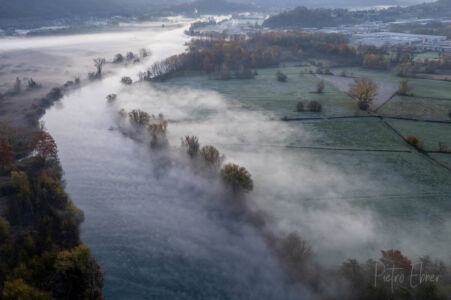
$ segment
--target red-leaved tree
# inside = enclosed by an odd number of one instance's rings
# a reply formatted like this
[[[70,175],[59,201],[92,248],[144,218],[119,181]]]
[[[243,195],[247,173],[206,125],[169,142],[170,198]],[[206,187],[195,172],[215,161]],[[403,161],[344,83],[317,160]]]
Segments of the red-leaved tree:
[[[390,267],[398,268],[403,270],[409,272],[412,270],[412,264],[410,260],[401,253],[401,252],[402,251],[390,249],[392,250],[382,251],[381,250],[382,256],[380,260],[385,266]]]
[[[32,149],[36,152],[37,156],[41,158],[45,161],[58,161],[58,154],[57,147],[56,143],[53,138],[49,133],[44,130],[40,130],[35,133],[32,142]]]

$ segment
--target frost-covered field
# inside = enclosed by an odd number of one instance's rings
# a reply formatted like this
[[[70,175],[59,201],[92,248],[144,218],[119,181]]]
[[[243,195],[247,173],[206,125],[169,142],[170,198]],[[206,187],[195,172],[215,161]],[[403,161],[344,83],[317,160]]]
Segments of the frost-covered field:
[[[192,103],[192,115],[201,110],[208,125],[187,123],[170,125],[170,130],[175,136],[198,135],[201,141],[215,145],[226,154],[229,161],[237,161],[248,168],[254,176],[256,188],[252,196],[257,207],[261,208],[273,218],[273,225],[282,232],[297,231],[309,241],[322,260],[334,265],[352,256],[361,259],[376,257],[381,249],[395,248],[412,257],[428,255],[450,261],[451,257],[446,250],[451,244],[448,216],[451,212],[451,178],[448,170],[429,160],[409,146],[379,118],[359,118],[360,112],[356,110],[351,99],[327,83],[325,94],[313,94],[317,81],[312,75],[300,74],[299,68],[292,66],[280,69],[288,76],[288,83],[277,82],[275,78],[276,69],[258,70],[259,75],[253,80],[214,81],[202,76],[174,79],[162,86],[182,89],[180,98],[170,105],[187,105],[190,101],[192,92],[197,100]],[[446,133],[449,128],[447,124],[421,128],[421,123],[414,122],[389,120],[390,124],[403,133],[416,132],[428,147],[433,147],[440,138],[449,143]],[[294,106],[298,100],[319,100],[323,105],[323,113],[294,112]],[[344,119],[281,122],[277,120],[285,116],[299,118],[337,116],[340,115],[358,115]],[[159,109],[158,96],[142,107],[152,111]],[[223,130],[224,123],[232,127],[231,131]],[[255,115],[263,116],[265,121],[253,119]],[[164,109],[170,117],[174,109]],[[228,106],[236,110],[237,114],[230,113]],[[241,126],[233,126],[238,121]]]

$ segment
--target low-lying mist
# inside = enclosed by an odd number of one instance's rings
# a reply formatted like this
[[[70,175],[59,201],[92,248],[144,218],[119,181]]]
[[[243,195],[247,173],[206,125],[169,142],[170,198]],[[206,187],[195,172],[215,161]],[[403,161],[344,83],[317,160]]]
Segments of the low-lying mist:
[[[443,249],[447,242],[436,237],[435,233],[448,231],[442,222],[432,222],[421,217],[413,218],[405,215],[406,206],[397,199],[381,200],[377,204],[377,198],[386,199],[396,190],[402,195],[416,188],[400,175],[390,170],[391,166],[383,162],[385,157],[371,154],[337,153],[327,151],[298,149],[285,146],[289,145],[308,146],[321,137],[299,124],[275,121],[272,115],[246,109],[233,99],[228,99],[213,91],[197,90],[188,87],[180,88],[159,84],[140,83],[130,87],[124,87],[118,94],[117,100],[110,108],[113,115],[120,109],[130,110],[140,109],[155,115],[162,114],[168,121],[168,137],[172,146],[179,147],[181,138],[188,135],[198,137],[202,145],[212,144],[226,155],[226,162],[233,162],[246,167],[254,177],[255,189],[249,196],[254,210],[263,210],[270,218],[269,226],[281,234],[297,232],[310,244],[321,262],[327,265],[338,265],[348,258],[357,258],[361,260],[378,257],[381,249],[399,249],[413,257],[428,255],[448,260],[448,255]],[[380,159],[379,168],[387,168],[387,174],[376,176],[367,166]],[[389,203],[383,201],[399,201]]]

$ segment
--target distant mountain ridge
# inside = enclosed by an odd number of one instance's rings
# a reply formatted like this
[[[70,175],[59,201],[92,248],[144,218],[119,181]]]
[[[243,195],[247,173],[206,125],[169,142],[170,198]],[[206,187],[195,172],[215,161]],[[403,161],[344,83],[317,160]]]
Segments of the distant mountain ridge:
[[[374,10],[367,10],[351,11],[344,9],[309,9],[305,7],[298,7],[292,10],[283,12],[279,14],[269,17],[263,24],[263,26],[274,28],[306,28],[313,27],[317,28],[328,27],[335,27],[341,25],[355,24],[370,21],[381,21],[383,22],[394,21],[401,18],[417,17],[422,18],[430,18],[451,17],[451,0],[440,0],[436,2],[427,3],[405,7],[391,7],[386,9]]]
[[[255,10],[254,6],[246,4],[226,1],[227,0],[200,0],[196,1],[182,0],[173,0],[169,1],[165,0],[0,0],[0,28],[33,27],[50,25],[48,24],[55,20],[69,20],[95,18],[105,18],[113,16],[136,16],[177,13],[184,14],[193,13],[196,9],[199,14],[211,14],[230,13]]]

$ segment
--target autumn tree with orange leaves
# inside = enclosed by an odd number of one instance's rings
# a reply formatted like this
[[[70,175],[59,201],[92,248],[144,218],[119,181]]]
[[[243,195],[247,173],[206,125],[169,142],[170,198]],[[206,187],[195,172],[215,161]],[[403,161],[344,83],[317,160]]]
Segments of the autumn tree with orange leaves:
[[[38,130],[34,135],[32,142],[32,148],[36,153],[39,158],[46,162],[51,161],[58,161],[58,154],[57,147],[56,143],[51,135],[47,131],[43,130]]]
[[[367,110],[376,98],[378,94],[378,90],[379,86],[370,78],[360,78],[355,80],[355,83],[351,87],[350,93],[352,97],[356,102],[359,108],[363,110]]]

